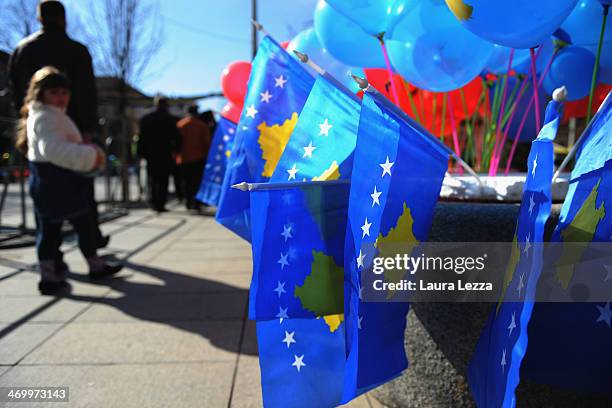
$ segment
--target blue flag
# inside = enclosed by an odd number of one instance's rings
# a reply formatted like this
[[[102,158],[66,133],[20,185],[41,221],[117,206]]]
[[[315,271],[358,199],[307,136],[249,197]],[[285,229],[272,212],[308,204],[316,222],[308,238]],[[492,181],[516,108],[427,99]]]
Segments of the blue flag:
[[[395,244],[407,245],[427,240],[435,206],[447,168],[448,154],[427,133],[376,91],[367,91],[363,97],[353,168],[349,203],[347,241],[345,252],[345,265],[347,285],[345,292],[345,307],[348,357],[344,381],[343,403],[399,375],[408,365],[404,349],[404,334],[409,304],[394,302],[378,303],[363,301],[363,294],[372,289],[362,288],[361,271],[370,265],[375,252],[386,257],[383,247]]]
[[[551,185],[553,173],[553,141],[556,136],[560,118],[560,104],[552,100],[546,109],[545,123],[537,138],[533,141],[528,161],[528,172],[523,191],[522,200],[510,257],[503,282],[501,299],[492,311],[480,337],[468,369],[468,378],[474,399],[479,407],[516,407],[515,391],[520,379],[519,372],[527,345],[527,328],[533,308],[536,288],[542,268],[542,243],[544,239],[544,226],[550,214],[552,200],[551,195]]]
[[[250,318],[256,318],[264,404],[267,407],[330,407],[340,404],[345,361],[345,339],[343,319],[343,257],[349,183],[332,181],[320,183],[263,185],[263,189],[251,190],[251,206],[253,229],[254,274],[250,292]]]
[[[598,299],[592,302],[554,303],[539,303],[535,306],[529,328],[529,347],[522,371],[524,377],[537,382],[575,390],[608,396],[607,404],[612,404],[612,271],[610,259],[610,244],[612,236],[612,99],[609,94],[583,138],[576,164],[571,176],[569,189],[561,211],[559,222],[551,239],[563,247],[562,255],[547,272],[552,273],[555,286],[572,294],[582,287],[591,292],[603,291],[609,295],[607,300]],[[599,244],[609,256],[601,258],[601,262],[580,262],[589,259],[594,259],[593,252]],[[565,249],[576,242],[583,242],[587,245],[574,245],[573,250]],[[590,276],[586,282],[584,276]]]
[[[200,187],[196,197],[200,201],[213,206],[217,206],[219,201],[221,189],[226,169],[227,162],[231,152],[236,128],[236,124],[225,118],[221,118],[217,124],[212,140],[203,175]]]
[[[356,144],[360,107],[360,100],[331,77],[323,76],[318,76],[304,107],[297,124],[271,180],[275,182],[318,180],[350,179],[352,167],[352,155]]]
[[[216,217],[217,221],[248,241],[251,239],[249,194],[230,187],[243,182],[267,182],[272,175],[297,122],[300,113],[313,84],[314,80],[304,68],[272,39],[267,36],[261,41],[253,64],[243,111],[237,129],[233,150],[224,179]]]

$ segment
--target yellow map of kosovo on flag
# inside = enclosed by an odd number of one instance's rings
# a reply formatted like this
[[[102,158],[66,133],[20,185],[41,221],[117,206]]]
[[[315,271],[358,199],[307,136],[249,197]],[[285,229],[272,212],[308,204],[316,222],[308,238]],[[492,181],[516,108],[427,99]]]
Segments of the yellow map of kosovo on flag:
[[[295,111],[289,119],[285,120],[283,124],[277,124],[270,126],[263,121],[257,128],[260,133],[258,140],[260,146],[263,153],[262,157],[265,162],[262,176],[269,178],[271,177],[277,165],[293,131],[298,121],[298,115]]]

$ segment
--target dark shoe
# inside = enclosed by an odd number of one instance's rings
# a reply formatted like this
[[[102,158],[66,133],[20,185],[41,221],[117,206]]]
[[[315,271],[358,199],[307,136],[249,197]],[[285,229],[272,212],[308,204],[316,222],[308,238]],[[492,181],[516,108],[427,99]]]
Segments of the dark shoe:
[[[109,243],[110,239],[110,235],[104,235],[106,236],[101,236],[101,239],[98,244],[97,249],[99,249],[107,247]]]
[[[155,209],[156,212],[161,213],[168,212],[169,210],[164,207],[160,207]]]
[[[90,269],[89,275],[90,279],[102,279],[106,277],[109,277],[119,272],[124,266],[123,262],[115,261],[105,261],[98,270],[98,267],[94,270]]]
[[[70,285],[65,281],[58,281],[60,282],[52,281],[39,281],[38,288],[39,292],[43,295],[49,295],[56,296],[65,294],[69,293],[70,289]]]

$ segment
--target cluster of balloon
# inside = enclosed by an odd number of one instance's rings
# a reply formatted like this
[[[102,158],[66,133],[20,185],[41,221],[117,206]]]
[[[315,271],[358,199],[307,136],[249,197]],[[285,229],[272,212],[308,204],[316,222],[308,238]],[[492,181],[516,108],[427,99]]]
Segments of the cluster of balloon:
[[[314,14],[314,28],[322,46],[338,61],[349,66],[365,67],[370,68],[385,68],[385,63],[380,47],[379,41],[373,36],[365,32],[360,26],[323,0],[320,0],[317,4]],[[380,3],[385,3],[385,1],[380,1]]]
[[[221,115],[232,122],[237,123],[240,117],[246,95],[248,82],[251,71],[251,63],[247,61],[237,61],[228,65],[223,71],[221,77],[221,86],[223,94],[228,101],[222,110]]]
[[[531,48],[542,44],[554,33],[575,7],[577,0],[490,0],[477,2],[473,0],[445,0],[449,8],[462,25],[475,34],[493,43],[514,48]]]
[[[608,5],[612,4],[612,0],[580,0],[572,12],[561,25],[560,29],[565,34],[572,45],[581,47],[587,49],[595,55],[597,50],[603,16],[604,4]],[[612,84],[612,19],[608,18],[606,24],[601,57],[599,64],[599,72],[598,81],[608,84]]]
[[[464,28],[454,17],[442,0],[422,0],[411,4],[403,17],[387,35],[387,43],[391,61],[396,70],[408,81],[423,89],[435,92],[445,92],[463,87],[482,72],[493,51],[493,44],[480,38]]]
[[[323,47],[313,27],[300,32],[300,33],[290,41],[287,47],[287,51],[293,56],[297,58],[293,51],[296,50],[307,55],[312,61],[323,69],[349,89],[350,91],[355,93],[359,91],[359,87],[350,75],[351,73],[361,77],[365,76],[361,68],[348,66],[337,60]],[[315,70],[305,65],[312,75],[316,75]]]

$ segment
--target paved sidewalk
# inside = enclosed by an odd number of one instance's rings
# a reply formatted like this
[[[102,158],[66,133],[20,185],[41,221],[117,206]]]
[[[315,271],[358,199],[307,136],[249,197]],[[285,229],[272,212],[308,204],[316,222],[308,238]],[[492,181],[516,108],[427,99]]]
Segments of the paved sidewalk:
[[[250,248],[248,244],[216,224],[212,217],[190,215],[180,209],[158,216],[147,210],[132,210],[129,215],[103,225],[104,232],[112,235],[110,246],[104,253],[111,253],[127,261],[127,267],[114,279],[94,284],[87,279],[85,263],[73,242],[64,244],[71,271],[72,294],[62,299],[39,296],[36,286],[38,279],[33,248],[0,251],[0,386],[70,386],[70,403],[9,404],[18,407],[123,407],[261,407],[260,379],[254,325],[246,319],[247,296],[251,270]],[[378,407],[376,400],[365,396],[348,405],[353,408]]]

